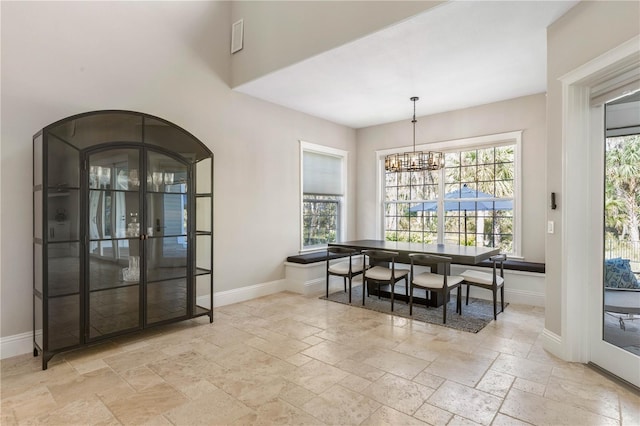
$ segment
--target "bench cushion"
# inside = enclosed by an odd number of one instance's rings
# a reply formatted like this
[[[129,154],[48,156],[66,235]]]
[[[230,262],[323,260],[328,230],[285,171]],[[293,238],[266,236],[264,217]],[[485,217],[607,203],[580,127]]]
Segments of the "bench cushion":
[[[493,283],[493,273],[487,273],[474,270],[465,270],[461,275],[465,281],[472,283],[477,283],[482,285],[491,286]],[[504,283],[504,279],[500,275],[496,275],[497,285],[499,286]]]
[[[391,274],[392,270],[388,268],[379,266],[374,266],[373,268],[369,269],[365,272],[365,277],[374,280],[383,281],[387,281],[391,279]],[[394,277],[397,279],[405,276],[409,274],[409,271],[404,269],[394,269]]]
[[[327,251],[321,251],[291,256],[287,257],[287,262],[302,264],[308,264],[326,261],[327,255]],[[348,254],[334,254],[336,253],[330,255],[330,259],[335,259],[339,258],[348,257]]]
[[[443,287],[443,275],[428,272],[424,272],[415,276],[411,284],[417,285],[421,287],[439,289]],[[447,286],[450,287],[455,286],[460,283],[464,278],[460,276],[447,276]]]
[[[349,271],[349,263],[347,260],[346,262],[342,262],[332,265],[328,269],[330,273],[341,275],[348,275]],[[354,274],[362,272],[364,268],[363,262],[357,262],[353,261],[351,265],[351,270],[352,274]]]
[[[545,263],[528,262],[513,260],[508,260],[504,262],[504,269],[541,273],[545,273]],[[314,252],[290,256],[286,258],[287,262],[301,264],[308,264],[326,261],[327,252],[324,250],[322,251]],[[487,260],[476,265],[476,266],[487,267],[492,267],[493,265],[491,261]],[[329,259],[335,259],[349,256],[348,255],[332,254]]]
[[[545,273],[545,264],[543,263],[531,262],[515,260],[507,259],[503,264],[504,270],[512,270],[529,272],[540,273]],[[489,260],[484,261],[479,263],[475,266],[486,267],[493,267],[493,263]]]

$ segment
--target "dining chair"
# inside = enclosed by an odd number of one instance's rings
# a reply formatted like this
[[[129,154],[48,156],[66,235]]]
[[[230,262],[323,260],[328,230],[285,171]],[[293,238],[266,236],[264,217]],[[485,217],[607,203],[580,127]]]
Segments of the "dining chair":
[[[443,256],[418,253],[409,254],[411,262],[409,300],[409,314],[412,315],[414,288],[419,288],[431,292],[437,293],[441,295],[443,302],[443,324],[446,324],[447,310],[447,302],[453,289],[458,288],[456,302],[456,313],[462,314],[461,297],[461,282],[463,282],[463,277],[459,276],[426,272],[416,274],[415,270],[415,266],[429,266],[433,270],[449,271],[452,260],[452,258]]]
[[[493,269],[492,273],[483,272],[475,270],[466,270],[460,275],[465,279],[463,284],[467,284],[466,301],[465,305],[468,305],[469,299],[469,292],[470,286],[474,286],[486,289],[491,290],[493,294],[493,306],[494,320],[497,320],[497,290],[500,289],[501,307],[501,312],[504,312],[504,269],[503,264],[507,257],[506,254],[501,254],[490,257]],[[499,268],[499,275],[498,272],[498,266]]]
[[[330,246],[327,248],[326,267],[326,297],[329,298],[329,286],[330,276],[338,276],[343,278],[344,284],[344,291],[347,292],[347,279],[349,286],[349,303],[351,303],[352,278],[363,273],[365,269],[365,262],[361,259],[354,262],[353,256],[359,254],[359,251],[355,249],[343,247],[334,247]],[[332,264],[331,261],[336,255],[348,256],[348,261],[344,261]]]
[[[396,282],[405,279],[405,292],[408,297],[408,278],[409,270],[403,269],[396,269],[395,265],[396,263],[395,259],[399,256],[398,252],[382,250],[364,250],[362,253],[364,257],[365,264],[367,264],[366,259],[369,258],[369,268],[363,273],[363,305],[365,305],[365,293],[368,289],[368,281],[377,284],[377,291],[379,299],[380,297],[380,288],[381,284],[390,284],[391,311],[394,311],[394,291]]]

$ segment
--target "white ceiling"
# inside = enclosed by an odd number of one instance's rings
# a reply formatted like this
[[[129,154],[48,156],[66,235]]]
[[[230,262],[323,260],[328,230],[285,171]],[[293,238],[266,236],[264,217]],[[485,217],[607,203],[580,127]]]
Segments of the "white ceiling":
[[[239,86],[235,90],[274,103],[354,128],[358,128],[406,119],[413,114],[410,96],[419,96],[416,115],[420,116],[485,104],[546,91],[546,28],[579,1],[451,1],[385,29]]]

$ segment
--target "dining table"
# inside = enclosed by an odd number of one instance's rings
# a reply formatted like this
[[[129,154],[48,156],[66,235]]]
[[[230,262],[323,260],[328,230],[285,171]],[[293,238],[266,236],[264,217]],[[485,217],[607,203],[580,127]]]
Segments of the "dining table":
[[[416,253],[436,255],[450,257],[453,264],[474,265],[488,259],[492,256],[500,253],[500,248],[481,247],[447,244],[429,244],[405,242],[368,239],[329,243],[328,246],[333,246],[351,248],[359,251],[368,250],[381,250],[398,252],[396,263],[410,264],[409,253]],[[418,303],[422,302],[429,306],[442,306],[443,298],[437,292],[425,292],[423,296],[414,296],[414,300]],[[380,295],[376,287],[371,287],[367,289],[370,295],[376,295],[384,297],[390,297],[390,285],[388,289],[380,289]],[[402,300],[406,297],[404,288],[398,285],[393,297]],[[435,265],[431,271],[441,274],[450,274],[450,270],[445,270]]]

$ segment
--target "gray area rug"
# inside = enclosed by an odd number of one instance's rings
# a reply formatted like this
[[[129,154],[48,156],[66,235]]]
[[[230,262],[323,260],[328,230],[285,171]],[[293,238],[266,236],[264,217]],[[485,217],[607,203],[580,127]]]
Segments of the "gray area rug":
[[[465,305],[463,297],[462,304],[462,315],[456,314],[456,298],[453,294],[447,306],[447,324],[442,323],[443,307],[427,307],[423,304],[417,304],[414,298],[413,315],[409,316],[409,306],[406,301],[395,299],[394,304],[394,312],[390,308],[390,299],[371,295],[366,298],[365,306],[362,306],[362,286],[352,287],[352,302],[350,306],[366,309],[443,326],[462,331],[477,333],[493,320],[493,302],[488,300],[469,298],[469,305]],[[321,299],[349,305],[347,292],[342,291],[329,294],[328,298],[323,295]],[[404,287],[397,285],[396,292],[404,293]],[[498,298],[498,315],[500,315],[500,307]],[[505,302],[505,308],[509,305]]]

